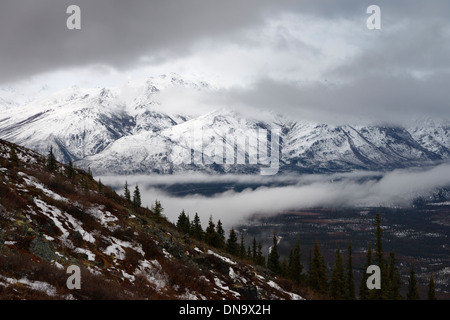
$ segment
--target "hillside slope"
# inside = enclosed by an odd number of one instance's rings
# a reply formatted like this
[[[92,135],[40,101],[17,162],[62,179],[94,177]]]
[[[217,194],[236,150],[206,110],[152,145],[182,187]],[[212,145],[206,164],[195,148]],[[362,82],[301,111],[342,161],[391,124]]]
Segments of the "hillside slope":
[[[249,298],[272,299],[302,299],[300,291],[285,281],[274,278],[267,270],[236,259],[178,232],[175,226],[163,219],[157,219],[150,209],[135,208],[123,198],[107,187],[100,184],[84,171],[75,169],[72,179],[68,178],[68,167],[59,163],[54,171],[48,171],[45,157],[25,148],[0,140],[0,299],[244,299]],[[66,271],[71,264],[81,267],[81,289],[67,289],[66,282],[69,276]]]

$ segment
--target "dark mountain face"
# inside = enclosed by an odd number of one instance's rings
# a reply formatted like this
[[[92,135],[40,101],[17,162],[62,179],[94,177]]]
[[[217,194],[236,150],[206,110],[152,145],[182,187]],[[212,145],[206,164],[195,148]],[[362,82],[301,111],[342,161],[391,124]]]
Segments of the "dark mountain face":
[[[248,292],[256,292],[259,299],[295,299],[301,296],[282,289],[268,271],[234,258],[223,252],[178,232],[175,226],[155,214],[152,210],[136,207],[87,173],[59,163],[50,169],[46,158],[28,149],[0,140],[0,299],[245,299]],[[69,289],[67,282],[70,275],[66,272],[70,266],[79,266],[81,274],[81,289]]]

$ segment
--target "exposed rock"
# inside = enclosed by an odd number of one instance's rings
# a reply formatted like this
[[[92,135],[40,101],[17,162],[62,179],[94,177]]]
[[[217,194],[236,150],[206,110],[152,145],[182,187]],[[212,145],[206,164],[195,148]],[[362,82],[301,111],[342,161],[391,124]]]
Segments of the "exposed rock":
[[[58,259],[56,254],[52,244],[46,241],[40,237],[37,237],[31,241],[29,251],[33,254],[43,259],[49,261]]]
[[[247,300],[257,300],[259,299],[258,292],[258,288],[254,285],[248,285],[246,286],[236,286],[232,288],[233,290],[238,292],[241,296],[242,299]]]

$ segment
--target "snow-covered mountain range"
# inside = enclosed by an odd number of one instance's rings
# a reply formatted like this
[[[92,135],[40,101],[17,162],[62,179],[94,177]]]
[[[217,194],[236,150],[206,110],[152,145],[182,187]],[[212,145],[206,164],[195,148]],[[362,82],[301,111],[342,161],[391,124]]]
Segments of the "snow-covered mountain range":
[[[190,112],[181,112],[183,105],[178,106],[177,112],[165,105],[167,99],[161,99],[163,93],[174,88],[195,92],[211,92],[215,89],[205,82],[184,78],[175,74],[170,74],[129,83],[123,86],[112,88],[85,88],[73,87],[51,94],[44,98],[17,101],[11,100],[12,95],[0,90],[0,138],[25,146],[46,155],[51,144],[58,159],[65,162],[72,160],[81,168],[90,167],[95,174],[172,173],[190,171],[246,173],[257,173],[262,165],[261,160],[266,150],[252,140],[245,142],[245,138],[259,133],[269,148],[266,157],[270,154],[271,133],[280,130],[280,171],[311,172],[324,172],[347,171],[358,169],[376,170],[420,166],[449,160],[450,156],[450,122],[445,119],[441,121],[425,120],[406,126],[333,125],[293,120],[284,115],[273,114],[269,117],[245,116],[231,109],[223,108],[195,116]],[[236,152],[221,164],[220,156]],[[254,155],[260,155],[256,163],[248,164]]]

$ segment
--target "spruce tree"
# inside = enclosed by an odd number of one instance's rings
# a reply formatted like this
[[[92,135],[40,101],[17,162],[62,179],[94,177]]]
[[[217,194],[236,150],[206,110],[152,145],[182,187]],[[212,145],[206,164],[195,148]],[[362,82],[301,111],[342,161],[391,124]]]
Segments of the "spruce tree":
[[[177,228],[179,232],[186,234],[189,234],[190,232],[190,223],[189,218],[186,214],[184,210],[182,210],[182,211],[178,217],[178,219],[176,225]]]
[[[47,168],[49,171],[53,171],[55,170],[57,166],[57,162],[53,152],[53,149],[51,145],[50,148],[49,152],[47,156],[47,165],[46,163]]]
[[[224,231],[222,223],[220,219],[219,219],[216,227],[217,237],[218,235],[218,240],[217,247],[220,248],[225,248],[225,241],[226,243],[225,235],[225,231]]]
[[[296,243],[294,247],[290,252],[288,263],[288,266],[287,277],[293,280],[297,285],[301,283],[302,279],[303,265],[301,261],[301,253],[300,238],[298,237]]]
[[[239,248],[237,240],[237,236],[234,230],[234,228],[231,228],[227,242],[227,247],[226,245],[227,252],[235,256],[238,256],[239,254]]]
[[[311,263],[309,279],[311,288],[317,292],[325,295],[328,291],[328,283],[325,263],[324,258],[320,251],[319,245],[317,239],[315,242]]]
[[[280,257],[278,251],[278,239],[276,235],[276,232],[274,232],[273,239],[273,244],[270,251],[268,256],[267,265],[268,269],[275,273],[276,274],[280,274],[281,272]]]
[[[131,195],[128,187],[127,180],[124,187],[124,198],[128,201],[126,202],[131,202]]]
[[[12,146],[10,149],[9,156],[9,160],[11,164],[13,167],[17,167],[19,164],[19,159],[16,153],[14,148]]]
[[[152,209],[154,217],[157,222],[161,222],[164,218],[163,214],[161,213],[165,210],[164,209],[161,204],[160,201],[156,200],[155,199],[155,203]],[[133,200],[134,202],[134,197]]]
[[[329,287],[331,297],[336,300],[343,299],[345,298],[345,283],[344,270],[343,261],[342,257],[340,253],[340,249],[338,248],[335,255],[335,260],[332,272],[332,277],[330,281],[330,289]]]
[[[72,160],[69,160],[68,166],[66,168],[66,174],[67,178],[71,180],[73,179],[75,175],[75,171],[74,169]]]
[[[435,292],[435,284],[433,274],[431,274],[429,281],[428,290],[428,294],[427,299],[430,300],[437,300]]]
[[[391,251],[390,253],[388,269],[388,285],[386,298],[390,300],[398,300],[402,299],[400,291],[401,291],[401,281],[400,276],[398,270],[396,266],[396,260],[394,251]]]
[[[372,266],[372,251],[371,244],[369,241],[368,248],[368,249],[366,257],[366,263],[361,273],[361,279],[359,289],[359,299],[362,300],[368,300],[369,298],[369,290],[367,286],[367,280],[368,278],[367,269],[371,264]]]
[[[352,258],[352,244],[350,239],[348,247],[348,259],[346,269],[347,273],[346,274],[346,289],[345,291],[347,300],[355,300],[356,298],[355,288],[354,279],[353,265]]]
[[[103,192],[103,185],[100,178],[99,177],[98,184],[98,192],[101,193]]]
[[[387,270],[387,264],[384,258],[384,254],[382,242],[382,235],[383,231],[381,225],[381,218],[380,213],[377,213],[375,220],[375,233],[376,239],[375,250],[374,255],[375,253],[375,264],[379,266],[381,273],[381,289],[377,289],[371,290],[369,297],[375,300],[379,300],[386,299],[387,295],[387,288],[389,288],[389,284]]]
[[[245,245],[244,236],[243,232],[241,232],[241,238],[239,248],[239,257],[242,259],[244,259],[246,255]]]
[[[257,250],[257,242],[255,237],[253,237],[252,246],[252,256],[253,262],[255,262],[256,264]]]
[[[257,265],[264,266],[266,265],[265,257],[262,252],[262,245],[260,241],[257,246],[257,250],[256,255],[255,262]]]
[[[200,219],[197,213],[196,213],[194,217],[193,221],[191,224],[191,228],[192,236],[196,239],[200,241],[202,241],[204,237],[203,230],[201,224]]]
[[[133,204],[134,208],[138,208],[141,207],[141,198],[140,191],[138,186],[137,184],[133,193]],[[162,209],[162,208],[157,208],[160,209],[159,216]],[[155,207],[155,211],[157,210]],[[156,203],[155,206],[156,208]],[[160,204],[159,205],[160,207]]]
[[[408,290],[406,298],[408,300],[418,300],[420,299],[418,291],[418,285],[417,280],[415,275],[414,264],[412,264],[411,267],[410,272],[410,276],[408,284]]]
[[[208,244],[214,247],[217,247],[218,245],[218,235],[216,229],[215,230],[216,227],[213,221],[212,214],[209,219],[207,228],[205,230],[204,241]]]

